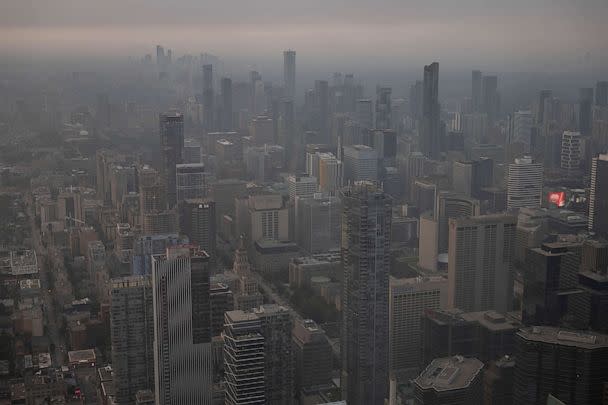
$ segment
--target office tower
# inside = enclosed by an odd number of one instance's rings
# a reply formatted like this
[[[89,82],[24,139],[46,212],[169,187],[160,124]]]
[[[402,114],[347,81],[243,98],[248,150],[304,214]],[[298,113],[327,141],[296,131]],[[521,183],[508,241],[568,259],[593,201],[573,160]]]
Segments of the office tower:
[[[209,300],[211,331],[211,336],[220,336],[224,326],[225,313],[234,309],[234,300],[233,293],[228,285],[221,283],[211,283],[209,293]]]
[[[370,137],[372,147],[377,151],[378,157],[384,167],[396,166],[397,140],[397,135],[395,131],[391,129],[386,129],[384,130],[377,130],[371,131]]]
[[[514,163],[509,163],[507,174],[507,209],[529,207],[540,207],[542,200],[543,172],[543,165],[540,163],[535,163],[532,158],[528,156],[514,159]]]
[[[216,238],[217,230],[215,208],[215,202],[210,200],[196,199],[182,201],[180,205],[180,231],[188,237],[190,242],[206,252],[213,261],[216,257]]]
[[[145,275],[111,279],[110,304],[110,330],[112,350],[112,364],[114,375],[114,385],[117,404],[134,404],[138,390],[154,389],[154,359],[153,344],[154,330],[153,307],[153,291],[151,285],[150,278]]]
[[[592,159],[591,172],[591,177],[589,201],[589,212],[588,227],[589,231],[594,232],[600,235],[608,236],[608,154],[601,154]]]
[[[519,144],[519,148],[515,150],[525,153],[531,153],[532,134],[533,116],[531,111],[517,111],[510,116],[509,135],[507,146],[513,150],[513,144]]]
[[[497,120],[499,111],[499,96],[497,90],[497,76],[482,76],[482,110],[487,116],[490,123],[493,124]]]
[[[378,159],[376,150],[366,145],[353,145],[351,146],[344,147],[344,179],[345,183],[361,181],[378,181]]]
[[[284,85],[285,93],[285,97],[291,100],[295,100],[296,76],[296,52],[292,50],[288,50],[283,52],[284,63],[283,70]]]
[[[439,405],[462,404],[481,404],[483,400],[483,370],[484,364],[476,358],[467,358],[459,356],[434,359],[413,382],[414,388],[414,404],[419,405]]]
[[[294,389],[294,366],[293,347],[291,335],[293,327],[290,311],[286,308],[275,304],[267,304],[253,310],[261,322],[261,333],[264,337],[265,358],[264,359],[265,365],[264,372],[266,405],[293,405]]]
[[[604,107],[608,106],[608,81],[599,81],[596,83],[595,94],[595,105],[600,107]]]
[[[201,145],[199,141],[191,138],[186,138],[184,141],[184,147],[183,160],[184,164],[198,164],[202,163],[201,160],[202,156]]]
[[[382,404],[388,396],[389,350],[389,302],[390,235],[392,211],[390,198],[370,182],[361,182],[341,190],[341,198],[343,206],[342,239],[343,276],[342,311],[343,318],[341,343],[342,365],[341,387],[344,399],[351,405]]]
[[[252,81],[252,92],[253,90],[252,99],[252,110],[253,114],[265,114],[267,107],[267,102],[264,82],[261,79],[260,75],[259,78]]]
[[[222,103],[221,110],[220,131],[233,131],[233,113],[232,90],[232,79],[225,77],[221,79],[221,97]]]
[[[448,223],[449,219],[481,215],[481,208],[479,200],[468,197],[459,194],[447,192],[440,192],[437,196],[436,200],[435,215],[438,225],[438,253],[447,253],[448,249],[448,244],[449,234]]]
[[[251,242],[262,240],[273,241],[284,241],[289,240],[289,230],[288,209],[283,202],[283,198],[279,195],[268,194],[251,196],[247,199],[243,222],[245,222],[243,231]],[[239,214],[237,211],[237,227],[240,227],[240,221]]]
[[[492,159],[482,158],[480,160],[470,161],[454,161],[453,166],[452,175],[453,179],[452,188],[459,193],[471,197],[480,198],[482,193],[482,188],[491,187],[493,183],[493,163]]]
[[[195,248],[184,246],[168,248],[166,254],[153,257],[152,270],[152,282],[154,290],[153,306],[155,323],[154,330],[156,404],[160,405],[193,404],[211,404],[212,396],[213,363],[211,341],[211,322],[210,315],[208,254]]]
[[[488,116],[484,113],[474,113],[472,114],[465,114],[462,116],[462,120],[461,124],[464,138],[472,141],[478,144],[484,143],[487,137],[488,127]]]
[[[515,232],[517,221],[517,217],[509,215],[485,215],[466,218],[449,219],[448,279],[449,283],[448,296],[448,305],[452,308],[457,308],[467,311],[478,311],[493,309],[503,313],[511,310],[513,298],[513,274],[511,264],[515,242]]]
[[[166,66],[166,59],[164,49],[162,46],[158,45],[156,47],[156,61],[159,72],[165,71],[164,70]]]
[[[579,131],[581,134],[586,136],[591,134],[592,125],[593,121],[593,88],[581,88],[579,92],[579,114],[578,112]]]
[[[483,383],[484,387],[484,405],[513,405],[513,388],[515,364],[515,360],[513,356],[506,355],[495,361],[492,361],[484,371]]]
[[[183,114],[176,112],[169,112],[160,115],[161,174],[162,178],[166,187],[167,197],[167,202],[170,209],[176,205],[176,164],[183,164],[184,130],[184,119]]]
[[[581,242],[555,242],[553,243],[545,243],[540,246],[527,250],[523,275],[522,319],[525,325],[558,325],[567,307],[569,296],[563,293],[577,288],[579,267],[581,262]]]
[[[421,347],[420,363],[423,367],[435,358],[459,355],[470,357],[475,357],[484,362],[494,361],[507,354],[513,354],[515,350],[515,335],[521,326],[520,322],[515,319],[492,310],[477,312],[464,312],[458,309],[449,310],[427,310],[421,317]]]
[[[392,91],[391,88],[385,87],[379,87],[377,90],[377,95],[375,113],[376,114],[375,129],[391,129],[391,95]]]
[[[203,90],[202,94],[203,100],[203,127],[204,133],[211,132],[215,130],[214,120],[215,114],[214,104],[215,98],[213,82],[213,64],[206,64],[202,66],[203,76]]]
[[[264,146],[266,144],[271,145],[275,144],[274,140],[273,129],[273,122],[272,118],[264,115],[260,115],[252,119],[251,124],[251,134],[253,141],[254,145],[260,146]]]
[[[305,164],[306,168],[306,171],[309,175],[318,179],[319,177],[319,163],[320,157],[322,153],[330,153],[332,150],[331,146],[326,144],[307,144],[306,147],[306,160]]]
[[[414,85],[410,86],[410,114],[414,120],[418,120],[422,117],[423,85],[422,81],[417,80]]]
[[[552,97],[552,90],[542,90],[539,94],[538,110],[536,122],[539,124],[543,124],[549,120],[545,116],[545,107],[547,103]]]
[[[294,347],[296,393],[316,388],[331,386],[332,374],[332,361],[333,353],[328,339],[324,330],[317,325],[312,319],[303,319],[296,321],[292,333],[292,339]]]
[[[447,279],[440,277],[423,278],[419,277],[398,279],[390,276],[389,309],[390,341],[390,369],[392,373],[412,373],[413,369],[417,374],[420,361],[421,333],[421,318],[424,311],[445,308],[447,301]]]
[[[480,112],[481,108],[482,92],[482,72],[477,70],[473,70],[472,73],[472,94],[471,92],[472,108],[473,112]]]
[[[316,80],[315,83],[316,108],[318,115],[316,128],[317,126],[321,143],[331,144],[329,128],[329,91],[328,82],[324,80]]]
[[[439,65],[436,61],[430,65],[424,67],[423,97],[422,118],[422,127],[420,135],[420,144],[421,152],[428,158],[438,160],[441,150],[441,136],[440,113],[440,106],[438,96],[438,87]]]
[[[330,153],[318,153],[319,163],[319,171],[318,176],[319,184],[319,191],[332,196],[336,195],[338,191],[342,186],[342,162],[336,158],[334,154]]]
[[[256,308],[263,304],[263,296],[259,291],[258,283],[251,273],[250,270],[250,265],[243,235],[239,239],[239,245],[235,252],[235,256],[232,271],[239,276],[239,286],[238,291],[234,297],[234,303],[235,309],[246,311]]]
[[[367,129],[371,129],[373,126],[373,116],[372,99],[357,99],[355,106],[355,119],[361,128]]]
[[[561,168],[569,172],[578,170],[580,167],[583,154],[581,141],[581,136],[580,132],[564,131],[562,136],[561,153]]]
[[[261,320],[253,313],[236,310],[225,313],[225,323],[223,336],[224,346],[224,364],[226,384],[226,390],[225,405],[266,405],[265,386],[265,339],[261,332]]]
[[[549,394],[566,404],[601,404],[605,398],[604,385],[608,371],[608,335],[561,330],[553,327],[534,326],[522,329],[516,334],[516,358],[513,393],[513,405],[545,405]]]
[[[177,203],[189,199],[198,199],[206,197],[208,193],[210,173],[205,172],[205,165],[201,163],[191,163],[189,164],[180,164],[176,165],[176,195]]]
[[[299,247],[312,254],[339,248],[340,240],[340,228],[341,208],[339,199],[335,197],[324,196],[320,194],[315,194],[314,196],[298,198],[296,205],[295,231],[295,240]]]
[[[297,197],[307,198],[308,197],[312,197],[317,191],[317,177],[301,176],[291,175],[287,178],[287,182],[290,200],[295,203]]]

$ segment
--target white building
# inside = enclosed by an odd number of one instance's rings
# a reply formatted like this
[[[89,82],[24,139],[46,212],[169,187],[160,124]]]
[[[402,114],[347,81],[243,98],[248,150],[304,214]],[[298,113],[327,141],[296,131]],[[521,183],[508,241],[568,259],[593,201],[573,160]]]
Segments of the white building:
[[[561,153],[561,168],[570,171],[579,169],[582,156],[582,151],[581,136],[580,132],[566,131],[562,134]]]
[[[507,208],[538,207],[541,205],[542,197],[543,175],[543,165],[540,163],[535,163],[531,157],[527,156],[515,159],[514,163],[509,164],[507,175]]]

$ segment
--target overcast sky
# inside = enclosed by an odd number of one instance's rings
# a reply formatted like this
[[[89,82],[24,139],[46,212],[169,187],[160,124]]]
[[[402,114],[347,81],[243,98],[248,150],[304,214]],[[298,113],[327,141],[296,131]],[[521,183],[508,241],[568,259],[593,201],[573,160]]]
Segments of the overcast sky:
[[[377,63],[418,64],[435,60],[461,67],[474,65],[498,70],[547,69],[575,70],[583,64],[594,64],[596,68],[608,66],[608,0],[293,0],[0,0],[0,51],[27,54],[118,55],[152,53],[154,44],[160,43],[178,53],[207,51],[222,57],[261,63],[268,58],[276,58],[281,49],[294,48],[298,53],[298,63],[359,64],[371,66]]]

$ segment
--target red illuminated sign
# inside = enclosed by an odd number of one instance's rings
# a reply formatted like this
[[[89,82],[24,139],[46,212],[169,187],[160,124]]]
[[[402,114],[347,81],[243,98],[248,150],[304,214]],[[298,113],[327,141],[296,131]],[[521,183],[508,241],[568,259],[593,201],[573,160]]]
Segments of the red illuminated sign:
[[[548,200],[550,204],[554,204],[558,207],[564,207],[566,203],[566,197],[565,192],[550,192],[548,195]]]

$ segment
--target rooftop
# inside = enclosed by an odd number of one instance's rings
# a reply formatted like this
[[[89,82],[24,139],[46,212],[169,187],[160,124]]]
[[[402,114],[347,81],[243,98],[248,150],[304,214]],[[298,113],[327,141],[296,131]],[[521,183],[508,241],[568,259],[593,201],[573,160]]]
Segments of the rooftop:
[[[608,348],[608,335],[596,333],[586,333],[578,331],[563,330],[555,327],[541,326],[535,326],[533,327],[523,328],[516,334],[520,337],[526,340],[539,342],[556,345],[576,347],[584,349],[591,349]]]
[[[433,360],[419,376],[413,381],[417,386],[423,390],[432,389],[436,391],[443,391],[463,389],[468,387],[471,383],[480,373],[484,366],[482,362],[475,358],[465,358],[460,356],[441,358]]]

